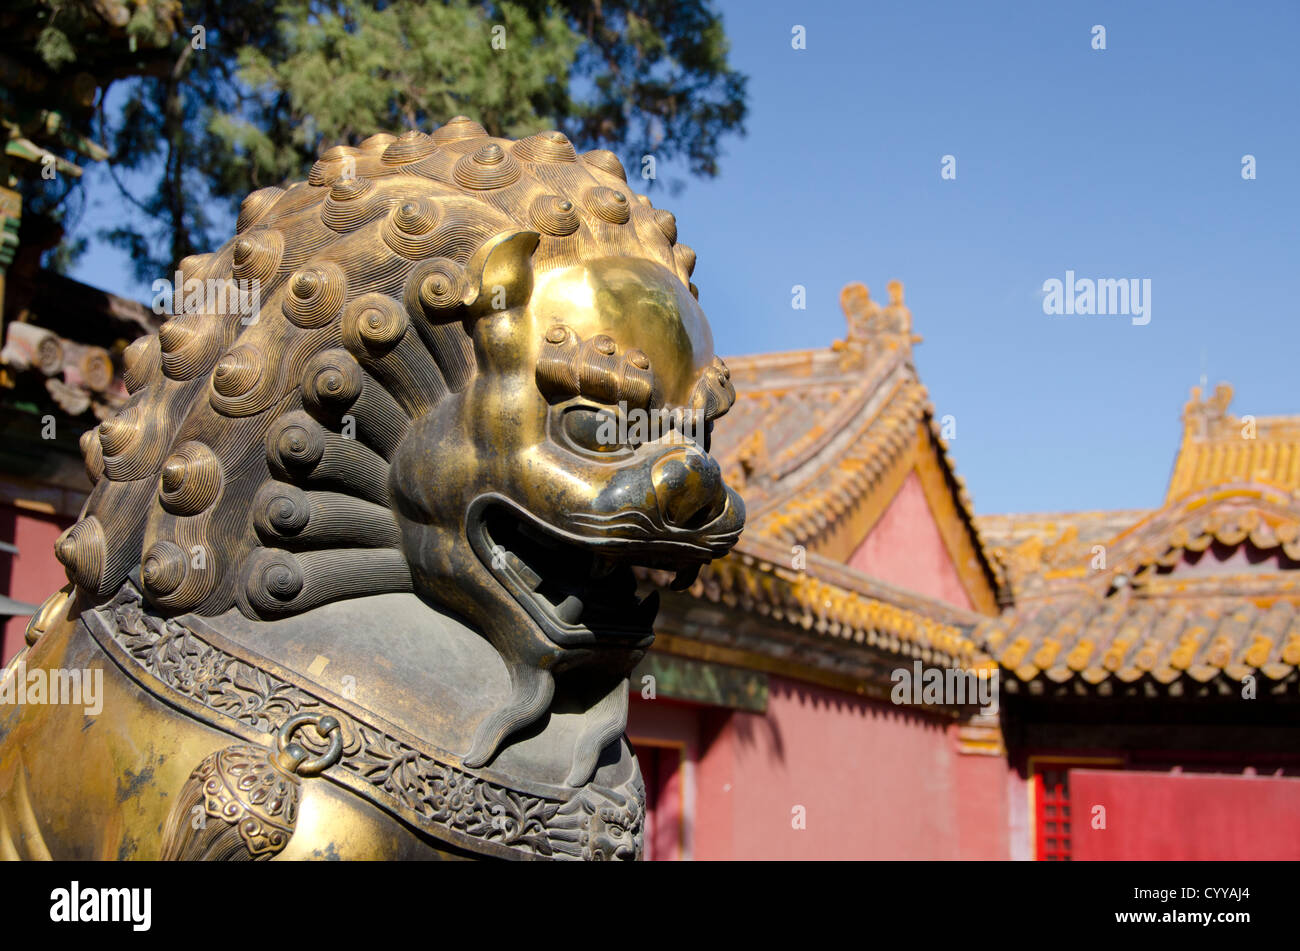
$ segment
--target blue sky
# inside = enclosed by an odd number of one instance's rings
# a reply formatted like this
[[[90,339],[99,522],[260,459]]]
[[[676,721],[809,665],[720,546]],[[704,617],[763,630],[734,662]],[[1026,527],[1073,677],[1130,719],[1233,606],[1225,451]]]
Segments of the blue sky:
[[[695,279],[723,354],[829,346],[846,331],[837,296],[844,283],[861,279],[883,300],[888,279],[902,279],[920,343],[915,360],[939,413],[957,419],[952,454],[980,513],[1146,507],[1160,504],[1179,440],[1181,407],[1202,373],[1235,386],[1234,412],[1261,415],[1300,412],[1296,366],[1300,348],[1300,55],[1300,3],[996,3],[789,3],[721,2],[735,65],[750,76],[748,135],[728,142],[717,180],[690,182],[678,197],[652,196],[677,214],[681,239],[699,253]],[[1070,269],[1080,277],[1150,279],[1151,322],[1135,327],[1127,317],[1047,317],[1041,303],[1043,282]],[[82,280],[145,299],[114,251],[96,248],[74,273]],[[89,229],[118,213],[110,185],[85,221]],[[807,311],[791,309],[791,287],[807,287]],[[1242,155],[1256,156],[1257,180],[1242,180]],[[943,155],[956,157],[957,179],[940,178]],[[1092,27],[1106,27],[1106,50],[1092,50]],[[791,29],[806,28],[807,49],[791,49]]]

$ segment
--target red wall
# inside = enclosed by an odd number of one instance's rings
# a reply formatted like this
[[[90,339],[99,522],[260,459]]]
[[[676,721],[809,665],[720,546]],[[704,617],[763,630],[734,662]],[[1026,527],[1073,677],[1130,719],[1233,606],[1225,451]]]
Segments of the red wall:
[[[1069,775],[1074,859],[1088,860],[1300,860],[1300,778],[1284,778],[1096,770],[1071,770]],[[1096,805],[1105,807],[1105,829],[1093,829],[1091,818]]]
[[[999,859],[1008,857],[1007,764],[1003,758],[960,754],[947,724],[892,705],[871,702],[839,692],[772,676],[767,715],[633,700],[628,733],[646,736],[670,722],[681,732],[683,713],[693,714],[696,729],[692,770],[693,802],[688,803],[693,857],[704,859],[815,859],[819,858],[940,859]],[[793,807],[804,806],[806,829],[793,828]]]
[[[38,605],[67,583],[66,573],[53,555],[54,542],[73,520],[43,515],[0,503],[0,539],[14,544],[20,549],[17,556],[0,552],[0,592],[16,600]],[[0,663],[7,663],[23,645],[24,632],[30,617],[10,617],[3,625],[3,656]]]
[[[1024,782],[1015,777],[1004,757],[964,754],[957,749],[955,728],[947,721],[919,715],[910,708],[865,700],[850,694],[770,675],[767,713],[762,715],[643,699],[633,690],[628,729],[635,744],[678,742],[687,750],[679,801],[667,803],[651,822],[658,836],[679,809],[686,829],[684,856],[705,859],[1005,859],[1011,857],[1012,797],[1025,795]],[[890,583],[970,609],[971,602],[955,570],[916,473],[912,472],[849,562],[852,567]],[[794,828],[795,807],[802,807],[805,828]],[[1025,833],[1023,813],[1015,829]]]
[[[914,471],[908,475],[896,496],[849,560],[850,566],[880,580],[969,609],[974,607],[953,565],[926,498],[918,474]]]

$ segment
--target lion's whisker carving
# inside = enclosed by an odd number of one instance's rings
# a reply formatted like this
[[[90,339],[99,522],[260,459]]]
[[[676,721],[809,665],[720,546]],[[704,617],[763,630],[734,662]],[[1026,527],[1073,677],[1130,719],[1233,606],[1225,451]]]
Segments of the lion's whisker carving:
[[[628,708],[628,686],[626,681],[617,681],[603,698],[591,707],[582,733],[574,747],[572,762],[565,784],[575,787],[583,785],[589,781],[596,769],[598,759],[605,749],[622,735],[626,724]]]
[[[634,510],[626,509],[617,512],[607,513],[575,513],[570,517],[577,523],[608,530],[628,529],[642,531],[648,534],[664,532],[664,527],[648,514]]]
[[[114,697],[158,697],[90,733],[48,707],[3,712],[0,736],[20,734],[79,764],[84,789],[68,796],[56,768],[33,769],[28,792],[43,828],[70,830],[46,841],[54,856],[114,854],[128,839],[141,857],[304,858],[338,847],[359,858],[465,855],[636,858],[645,792],[625,731],[629,673],[653,642],[659,592],[638,596],[636,567],[675,570],[683,584],[738,539],[745,508],[709,454],[711,428],[736,398],[690,280],[696,255],[678,242],[675,218],[629,188],[621,164],[610,152],[578,153],[558,131],[514,141],[488,137],[477,123],[459,116],[429,135],[417,130],[326,150],[304,183],[256,191],[243,202],[234,239],[216,251],[179,262],[181,279],[253,281],[256,314],[181,314],[124,352],[127,405],[81,441],[93,489],[82,519],[61,537],[56,548],[73,586],[49,600],[29,633],[33,663],[53,665],[71,651],[108,669]],[[102,811],[100,792],[119,789],[123,765],[144,776],[122,821],[92,828],[59,810]],[[204,811],[213,827],[196,836],[175,803]],[[286,809],[249,798],[251,789],[276,791]],[[19,755],[11,739],[0,750],[0,767]],[[311,832],[295,825],[310,810]]]
[[[555,689],[554,679],[550,671],[532,667],[516,666],[511,669],[511,693],[507,702],[495,710],[483,721],[474,737],[473,744],[463,758],[464,766],[481,767],[491,759],[504,739],[535,720],[549,708]]]

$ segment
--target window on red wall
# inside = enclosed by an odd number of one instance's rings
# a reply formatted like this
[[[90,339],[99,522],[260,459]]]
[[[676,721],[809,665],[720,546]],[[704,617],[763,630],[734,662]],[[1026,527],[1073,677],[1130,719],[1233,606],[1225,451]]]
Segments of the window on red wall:
[[[1033,755],[1028,760],[1033,800],[1033,841],[1035,858],[1044,861],[1073,861],[1079,858],[1076,847],[1079,840],[1078,830],[1075,825],[1079,804],[1072,800],[1070,777],[1072,772],[1081,769],[1123,769],[1123,759],[1108,757],[1082,757],[1078,759],[1053,755]],[[1088,822],[1087,807],[1084,803],[1082,822]]]
[[[1045,769],[1035,774],[1036,832],[1036,859],[1048,861],[1072,861],[1072,819],[1069,789],[1069,769],[1061,766]]]

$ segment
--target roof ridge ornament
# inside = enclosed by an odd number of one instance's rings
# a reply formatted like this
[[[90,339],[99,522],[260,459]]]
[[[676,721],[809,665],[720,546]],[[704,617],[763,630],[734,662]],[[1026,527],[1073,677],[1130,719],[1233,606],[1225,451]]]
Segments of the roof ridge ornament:
[[[1217,384],[1211,396],[1202,398],[1203,389],[1200,385],[1192,387],[1188,402],[1184,405],[1183,416],[1185,438],[1204,440],[1218,436],[1225,421],[1231,422],[1229,428],[1235,428],[1235,417],[1229,416],[1228,411],[1233,395],[1233,387],[1225,381]]]
[[[848,325],[847,338],[833,342],[832,350],[844,355],[843,364],[846,369],[865,365],[868,354],[905,348],[909,350],[913,344],[921,342],[922,338],[911,333],[912,319],[910,309],[904,304],[904,284],[896,279],[888,282],[889,304],[883,307],[871,298],[869,288],[863,282],[851,282],[841,290],[840,303]]]

